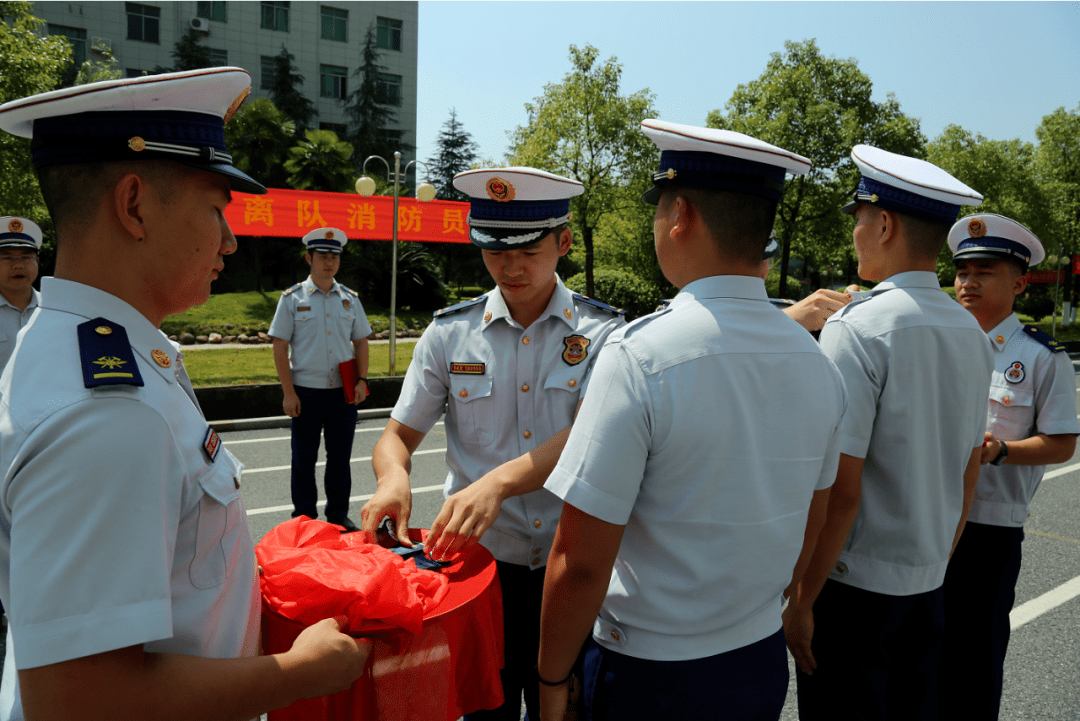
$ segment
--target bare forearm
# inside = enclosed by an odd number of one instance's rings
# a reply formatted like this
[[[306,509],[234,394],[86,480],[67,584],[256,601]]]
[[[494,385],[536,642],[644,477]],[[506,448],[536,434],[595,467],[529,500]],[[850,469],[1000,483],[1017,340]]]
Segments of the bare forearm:
[[[538,665],[539,675],[547,681],[556,682],[568,676],[582,646],[588,637],[606,594],[611,575],[610,567],[606,573],[593,572],[585,568],[568,566],[566,554],[553,549],[548,561],[545,581],[541,622],[541,641]]]
[[[354,342],[354,355],[357,366],[359,376],[364,378],[368,377],[369,363],[369,343],[367,337]]]
[[[273,352],[275,368],[285,395],[295,394],[295,390],[292,380],[288,356],[288,343],[281,339],[273,338]]]
[[[808,516],[803,545],[796,563],[789,586],[785,593],[787,597],[796,592],[796,588],[804,576],[812,558],[827,517],[830,489],[825,489],[814,492]]]
[[[972,452],[964,472],[963,479],[964,492],[962,510],[950,552],[950,558],[956,547],[963,532],[971,505],[973,501],[981,466],[980,459],[982,451],[981,447],[976,447]]]
[[[528,493],[541,489],[556,465],[571,431],[569,427],[556,433],[530,452],[501,465],[490,474],[499,476],[499,492],[503,499]]]
[[[1008,455],[1004,461],[1004,465],[1045,465],[1068,462],[1073,456],[1076,444],[1076,436],[1069,434],[1052,435],[1038,434],[1029,438],[1016,441],[1006,441],[1009,450]],[[1000,444],[997,451],[1000,452]]]

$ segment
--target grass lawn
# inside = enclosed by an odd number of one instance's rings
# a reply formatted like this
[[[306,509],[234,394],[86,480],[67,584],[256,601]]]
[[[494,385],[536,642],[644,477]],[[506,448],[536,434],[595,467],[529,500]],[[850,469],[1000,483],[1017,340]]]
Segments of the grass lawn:
[[[246,348],[211,349],[204,346],[184,346],[184,364],[194,386],[219,385],[234,385],[258,383],[278,383],[274,365],[272,347],[268,345]],[[389,360],[389,344],[369,344],[370,352],[369,377],[388,376]],[[403,375],[411,362],[415,339],[397,341],[395,371],[397,375]]]

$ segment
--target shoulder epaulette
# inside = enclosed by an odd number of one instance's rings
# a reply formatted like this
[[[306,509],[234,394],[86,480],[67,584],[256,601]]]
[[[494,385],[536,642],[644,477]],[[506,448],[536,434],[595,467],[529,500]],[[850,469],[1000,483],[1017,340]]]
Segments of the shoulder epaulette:
[[[769,302],[776,307],[782,309],[790,307],[794,305],[795,301],[787,299],[769,298]]]
[[[433,313],[433,318],[438,318],[457,313],[467,309],[485,301],[487,297],[485,294],[472,299],[464,301],[437,311]]]
[[[80,324],[77,328],[80,355],[85,387],[90,388],[107,385],[128,385],[143,386],[144,384],[124,327],[100,317]]]
[[[616,308],[600,301],[590,298],[587,296],[575,292],[573,296],[576,301],[584,303],[599,309],[604,310],[617,315],[625,315],[627,311]]]
[[[359,297],[357,292],[339,283],[339,287],[349,294],[355,297]]]
[[[282,296],[286,296],[298,290],[302,287],[302,283],[298,283],[293,286],[289,288],[282,292]]]
[[[1033,325],[1025,325],[1024,330],[1026,334],[1046,347],[1054,353],[1065,351],[1066,347],[1061,343],[1055,340],[1051,335],[1046,333]]]

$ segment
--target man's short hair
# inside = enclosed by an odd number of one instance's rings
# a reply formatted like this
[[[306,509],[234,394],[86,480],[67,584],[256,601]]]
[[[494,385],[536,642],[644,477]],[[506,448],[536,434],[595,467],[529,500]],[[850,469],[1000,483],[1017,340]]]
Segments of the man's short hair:
[[[936,258],[947,240],[952,223],[940,223],[892,211],[899,221],[912,254],[921,258]]]
[[[66,164],[46,166],[38,170],[38,179],[42,195],[52,218],[57,227],[70,223],[80,226],[97,216],[98,209],[106,194],[126,173],[135,173],[155,187],[165,203],[171,203],[177,189],[181,187],[189,170],[183,166],[175,163],[152,161],[122,162]]]
[[[704,224],[724,256],[740,260],[756,266],[761,264],[764,253],[775,220],[777,201],[744,193],[680,187],[672,189],[672,196],[679,195],[686,197],[697,210]]]

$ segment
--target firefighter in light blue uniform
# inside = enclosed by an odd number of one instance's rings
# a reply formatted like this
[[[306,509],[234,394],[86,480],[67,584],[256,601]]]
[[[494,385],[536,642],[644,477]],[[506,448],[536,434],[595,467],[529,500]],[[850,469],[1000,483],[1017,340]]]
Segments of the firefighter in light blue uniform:
[[[1080,427],[1076,415],[1075,371],[1063,345],[1036,327],[1023,325],[1012,310],[1014,299],[1027,288],[1026,269],[1041,262],[1046,254],[1038,238],[1021,224],[1001,215],[981,213],[964,217],[950,229],[949,243],[957,269],[955,284],[958,301],[973,314],[991,342],[994,360],[981,470],[965,530],[949,563],[945,579],[945,639],[941,669],[942,718],[962,718],[980,721],[998,718],[1003,686],[1003,668],[1010,632],[1010,618],[1021,561],[1021,546],[1030,503],[1044,475],[1046,463],[1062,463],[1072,457]]]
[[[455,549],[465,537],[479,540],[496,557],[503,594],[506,665],[502,673],[505,704],[501,709],[470,714],[469,719],[519,719],[523,691],[530,719],[538,719],[535,668],[539,636],[539,617],[544,570],[562,505],[559,499],[541,487],[547,471],[538,473],[513,490],[491,486],[499,471],[524,458],[550,470],[556,460],[600,349],[609,333],[623,323],[623,312],[570,291],[554,273],[557,259],[569,251],[572,237],[568,227],[570,198],[582,193],[581,183],[532,168],[470,170],[455,177],[454,186],[471,197],[470,240],[482,249],[486,265],[498,287],[486,294],[438,312],[417,345],[391,420],[372,457],[380,490],[363,510],[365,532],[390,514],[400,529],[407,520],[408,487],[405,466],[409,454],[446,410],[447,461],[446,502],[432,532],[444,528],[440,540],[427,544],[436,556]],[[469,511],[474,505],[488,508],[482,521]],[[477,498],[490,486],[492,502]]]
[[[32,285],[38,274],[38,253],[42,244],[42,230],[31,220],[15,216],[0,217],[0,371],[4,368],[14,349],[18,332],[24,327],[40,304],[40,295]]]

